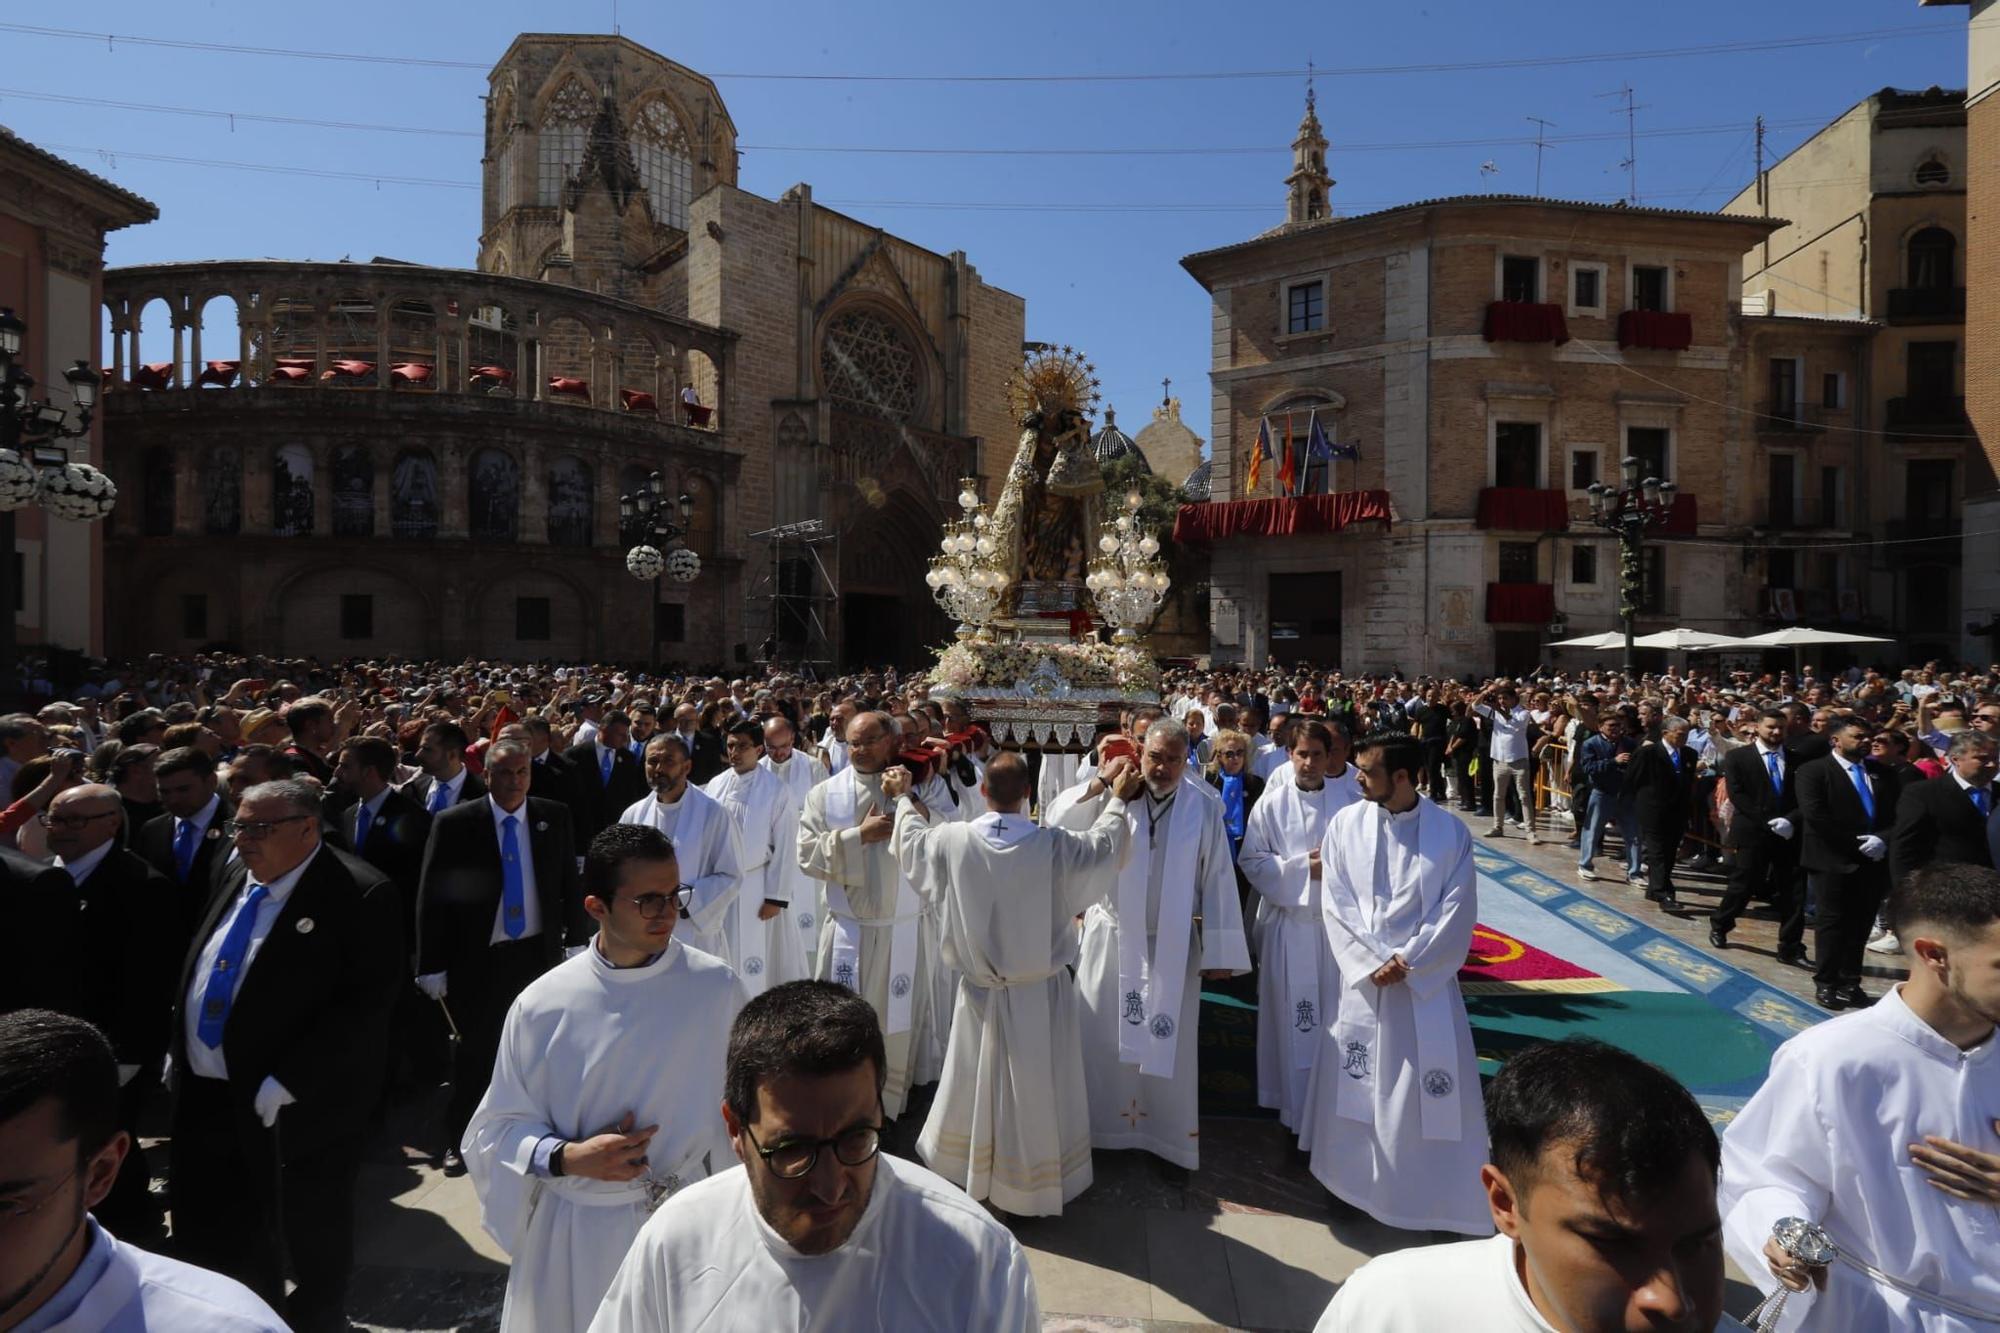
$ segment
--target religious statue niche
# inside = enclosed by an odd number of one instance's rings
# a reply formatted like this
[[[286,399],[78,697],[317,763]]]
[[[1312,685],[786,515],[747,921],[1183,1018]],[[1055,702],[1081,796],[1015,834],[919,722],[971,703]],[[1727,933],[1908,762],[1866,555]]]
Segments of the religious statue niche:
[[[554,546],[587,547],[592,544],[592,475],[587,465],[575,457],[562,457],[555,462],[548,474],[547,541]]]
[[[1021,428],[1017,450],[993,516],[996,534],[1010,577],[1007,609],[1020,614],[1077,610],[1082,604],[1083,580],[1090,562],[1104,481],[1090,446],[1091,415],[1098,397],[1094,367],[1071,347],[1045,347],[1031,353],[1007,384],[1009,413]]]
[[[233,446],[219,446],[209,450],[203,462],[201,477],[204,533],[211,536],[234,536],[241,530],[241,456]]]
[[[314,525],[314,462],[308,446],[294,443],[279,447],[274,458],[272,476],[272,528],[274,535],[285,537],[311,535]]]
[[[331,466],[333,493],[332,498],[334,535],[344,537],[370,537],[374,534],[373,464],[366,447],[358,445],[344,445],[335,450]]]
[[[437,537],[441,508],[436,463],[428,453],[407,450],[397,458],[391,477],[391,528],[394,536],[403,539],[431,539]]]
[[[469,526],[472,537],[511,542],[516,539],[520,483],[518,468],[512,456],[499,449],[488,448],[477,451],[472,457],[469,472]]]

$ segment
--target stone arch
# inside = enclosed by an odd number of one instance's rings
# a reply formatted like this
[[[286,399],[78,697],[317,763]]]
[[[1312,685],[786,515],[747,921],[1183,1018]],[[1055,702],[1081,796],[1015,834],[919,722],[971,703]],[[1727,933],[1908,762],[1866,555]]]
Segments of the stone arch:
[[[378,656],[391,653],[414,657],[430,656],[438,616],[429,594],[408,571],[373,561],[344,558],[337,561],[309,561],[286,575],[264,600],[280,650],[289,655],[314,655],[330,661],[352,655]],[[374,597],[372,637],[359,640],[340,638],[340,597],[358,594]]]
[[[533,120],[536,143],[536,205],[553,208],[560,204],[563,187],[582,163],[587,152],[589,130],[602,96],[593,80],[573,55],[566,54],[538,92]]]
[[[563,568],[539,566],[499,566],[469,589],[464,601],[469,610],[474,640],[498,657],[520,659],[553,657],[573,660],[594,656],[593,630],[599,621],[598,609],[604,602],[604,589],[589,587]],[[521,640],[515,635],[519,624],[517,599],[524,596],[547,598],[550,634],[547,640]]]
[[[1308,385],[1281,391],[1268,398],[1260,414],[1271,422],[1274,455],[1283,450],[1288,420],[1291,426],[1300,494],[1318,494],[1330,490],[1337,460],[1313,460],[1305,449],[1314,412],[1330,442],[1339,442],[1343,414],[1348,403],[1344,395],[1326,386]],[[1237,469],[1238,477],[1247,477],[1250,456],[1246,451]],[[1277,476],[1277,456],[1264,464],[1264,475]],[[1249,450],[1257,448],[1255,429],[1248,432]]]
[[[595,476],[590,464],[577,455],[565,454],[556,458],[549,467],[547,482],[546,525],[547,540],[551,546],[586,548],[593,544],[594,497]]]
[[[238,365],[238,378],[232,380],[222,371],[208,377],[208,385],[204,386],[203,378],[210,362],[241,361],[243,342],[240,308],[233,292],[211,290],[194,296],[191,306],[187,377],[184,381],[190,387],[231,387],[240,382],[245,367]]]
[[[541,352],[540,372],[545,382],[539,387],[545,396],[549,394],[547,380],[557,377],[576,378],[589,383],[592,403],[597,403],[605,389],[595,382],[595,342],[588,322],[574,315],[563,313],[544,318],[538,339]],[[564,399],[575,403],[582,400]]]
[[[518,539],[521,485],[521,471],[518,459],[508,450],[490,445],[475,449],[468,458],[466,468],[468,533],[473,539],[511,542]]]
[[[246,374],[254,370],[257,382],[305,382],[317,373],[310,368],[319,360],[321,337],[320,312],[317,300],[306,292],[272,294],[267,300],[261,293],[256,301],[257,325],[253,326],[251,349],[252,365],[246,368]],[[289,380],[275,374],[285,361],[296,361],[308,368],[305,378]]]
[[[372,537],[375,531],[374,486],[374,463],[370,448],[366,444],[348,443],[335,446],[329,465],[331,491],[333,535],[339,537]]]
[[[131,383],[140,383],[139,367],[163,364],[172,367],[170,384],[176,387],[189,383],[176,354],[177,340],[175,333],[176,306],[165,294],[154,294],[141,298],[135,296],[133,310],[133,340],[136,350],[128,375]]]
[[[272,462],[272,533],[281,537],[310,536],[314,529],[315,483],[315,464],[311,449],[303,443],[293,442],[278,446],[274,451]]]
[[[838,410],[921,427],[930,420],[938,376],[927,338],[919,324],[899,305],[867,294],[839,301],[822,320],[816,338],[815,372],[819,393]]]
[[[710,410],[708,428],[720,430],[720,392],[719,369],[713,359],[701,348],[690,348],[685,355],[686,368],[680,383],[693,389],[698,403]]]
[[[324,321],[326,361],[349,360],[375,362],[378,354],[378,332],[382,315],[382,309],[376,294],[349,287],[338,292],[328,306]],[[355,381],[342,377],[331,382],[351,387]],[[386,375],[386,368],[377,366],[377,376]]]
[[[390,518],[392,535],[399,539],[429,540],[437,537],[443,509],[437,462],[434,455],[426,448],[413,447],[403,449],[396,457],[390,477]]]
[[[1911,288],[1932,291],[1949,289],[1957,285],[1959,239],[1951,230],[1934,222],[1914,229],[1904,243],[1905,265],[1904,284]]]
[[[923,579],[936,544],[940,518],[932,505],[915,491],[899,486],[889,490],[864,490],[862,502],[850,511],[848,527],[840,542],[842,659],[845,666],[872,665],[919,660],[926,649],[943,640],[950,631]]]
[[[681,475],[679,493],[687,494],[691,501],[687,530],[682,539],[683,543],[705,561],[712,560],[719,551],[722,537],[721,492],[714,479],[704,472],[690,471]]]
[[[207,450],[202,459],[200,481],[202,509],[202,531],[208,536],[234,536],[240,532],[242,507],[242,455],[234,445],[216,445]]]
[[[633,101],[626,117],[627,135],[635,166],[646,192],[653,221],[680,230],[686,230],[686,208],[692,196],[694,153],[687,114],[670,92],[662,88],[645,92]]]
[[[405,362],[434,365],[438,359],[438,311],[429,299],[412,295],[389,294],[384,301],[383,307],[388,324],[387,350],[389,364]],[[384,365],[379,372],[387,376],[388,368]]]

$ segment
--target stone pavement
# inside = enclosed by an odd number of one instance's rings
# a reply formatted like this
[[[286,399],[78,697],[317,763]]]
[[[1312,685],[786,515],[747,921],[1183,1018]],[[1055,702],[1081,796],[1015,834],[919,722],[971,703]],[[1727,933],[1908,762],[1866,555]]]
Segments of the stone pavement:
[[[1275,1119],[1204,1119],[1203,1169],[1184,1184],[1168,1183],[1145,1154],[1097,1153],[1096,1182],[1060,1219],[1021,1219],[1015,1226],[1036,1274],[1046,1331],[1310,1330],[1338,1284],[1370,1256],[1429,1239],[1383,1227],[1329,1199]],[[369,1328],[387,1330],[487,1330],[497,1326],[505,1259],[478,1224],[476,1200],[466,1179],[444,1179],[417,1150],[385,1147],[363,1170],[354,1315]],[[1669,919],[1645,903],[1642,888],[1604,878],[1592,884],[1576,880],[1573,851],[1554,843],[1530,849],[1512,827],[1505,839],[1480,839],[1706,952],[1706,918]],[[1775,962],[1775,925],[1765,915],[1746,918],[1734,934],[1728,961],[1810,1002],[1810,973]],[[424,1107],[389,1125],[383,1143],[429,1143],[437,1108]],[[1718,877],[1689,875],[1676,878],[1682,900],[1699,906],[1722,891]],[[1733,1270],[1728,1308],[1739,1313],[1755,1303],[1755,1294]],[[910,1114],[889,1146],[906,1157],[921,1115]],[[1901,969],[1876,968],[1884,987]],[[1477,835],[1488,821],[1468,819]]]

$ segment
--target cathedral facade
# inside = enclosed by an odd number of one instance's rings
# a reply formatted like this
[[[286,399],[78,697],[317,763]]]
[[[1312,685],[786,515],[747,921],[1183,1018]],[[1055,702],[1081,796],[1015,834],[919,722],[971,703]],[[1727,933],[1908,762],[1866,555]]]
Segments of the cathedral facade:
[[[921,579],[962,476],[980,476],[992,496],[1014,447],[1002,389],[1024,343],[1024,301],[985,282],[963,253],[939,254],[817,204],[803,183],[770,200],[739,187],[735,126],[712,81],[622,37],[522,34],[490,74],[476,269],[395,263],[222,262],[119,269],[107,273],[107,463],[124,496],[108,538],[108,652],[184,651],[217,641],[288,654],[587,658],[725,669],[769,656],[844,664],[913,662],[948,633]],[[619,510],[656,472],[667,497],[687,496],[686,546],[702,560],[695,580],[641,582],[625,572],[624,552],[644,536]],[[171,329],[170,360],[144,360],[141,337],[158,350]]]

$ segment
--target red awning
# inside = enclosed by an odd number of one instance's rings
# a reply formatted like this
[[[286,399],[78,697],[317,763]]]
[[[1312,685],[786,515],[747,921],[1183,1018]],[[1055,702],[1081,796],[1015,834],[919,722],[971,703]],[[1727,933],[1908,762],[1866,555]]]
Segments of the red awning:
[[[1620,315],[1618,325],[1618,341],[1621,348],[1638,348],[1677,351],[1687,350],[1693,343],[1692,316],[1688,313],[1627,310]]]
[[[1505,583],[1489,583],[1487,587],[1486,622],[1500,624],[1545,624],[1553,620],[1556,611],[1552,584],[1534,583],[1521,584]]]
[[[143,390],[165,390],[174,378],[175,367],[173,363],[148,363],[140,366],[133,375],[133,385]]]
[[[1336,533],[1359,521],[1391,521],[1390,493],[1382,489],[1311,496],[1180,505],[1173,532],[1174,541],[1205,543],[1236,536],[1276,536],[1318,533]]]
[[[627,388],[621,388],[620,395],[623,409],[628,412],[657,412],[658,408],[656,397],[653,393]]]
[[[315,359],[310,357],[285,357],[281,356],[274,358],[274,365],[279,368],[298,369],[310,372],[315,370],[317,364]]]
[[[1489,487],[1481,490],[1478,497],[1477,524],[1482,529],[1535,532],[1564,531],[1568,526],[1568,494],[1563,490],[1508,487]]]
[[[580,378],[557,376],[549,376],[548,386],[550,393],[558,395],[579,397],[587,400],[590,396],[589,382]]]
[[[241,364],[239,360],[214,360],[206,362],[205,368],[198,377],[198,385],[215,385],[226,388],[232,387],[238,376]]]
[[[311,372],[308,368],[293,366],[280,365],[273,369],[268,378],[270,381],[283,382],[303,382],[310,379]]]
[[[322,381],[330,381],[344,379],[359,379],[373,374],[376,369],[375,363],[361,360],[337,360],[332,362],[330,368],[321,374]]]
[[[436,369],[428,363],[399,363],[391,365],[391,384],[427,385],[432,381]]]
[[[483,381],[490,381],[503,385],[510,384],[515,375],[511,370],[498,365],[484,365],[474,368],[471,374],[471,380],[476,383]]]
[[[1485,341],[1550,342],[1560,346],[1569,340],[1564,312],[1560,304],[1496,301],[1488,304],[1484,330]]]
[[[709,425],[712,417],[713,409],[707,406],[683,402],[682,407],[688,424],[698,427],[705,427]]]

